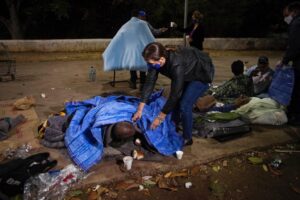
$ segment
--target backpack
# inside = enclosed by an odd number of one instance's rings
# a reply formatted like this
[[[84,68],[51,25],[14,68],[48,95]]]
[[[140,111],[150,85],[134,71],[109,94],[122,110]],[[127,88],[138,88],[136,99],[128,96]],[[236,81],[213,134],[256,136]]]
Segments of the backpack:
[[[18,194],[22,194],[26,180],[33,176],[47,171],[53,167],[57,164],[57,160],[50,161],[48,158],[50,153],[39,153],[28,157],[24,159],[19,158],[12,160],[0,165],[0,192],[8,196],[14,196]]]

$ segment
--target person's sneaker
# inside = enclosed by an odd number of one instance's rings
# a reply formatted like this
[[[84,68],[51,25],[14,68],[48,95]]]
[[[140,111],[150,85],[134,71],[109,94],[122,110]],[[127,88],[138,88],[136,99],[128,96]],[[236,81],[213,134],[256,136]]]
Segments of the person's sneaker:
[[[137,89],[136,83],[135,83],[131,81],[129,81],[129,88],[133,89]]]
[[[188,139],[190,140],[185,140],[184,145],[185,146],[189,146],[193,144],[193,139]]]

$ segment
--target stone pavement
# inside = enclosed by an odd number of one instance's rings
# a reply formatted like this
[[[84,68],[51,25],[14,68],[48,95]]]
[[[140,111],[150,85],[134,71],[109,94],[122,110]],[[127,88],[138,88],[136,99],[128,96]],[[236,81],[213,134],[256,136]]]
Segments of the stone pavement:
[[[17,140],[21,143],[26,140],[31,142],[37,150],[45,151],[49,151],[54,158],[59,160],[59,167],[63,167],[72,161],[66,159],[65,152],[40,147],[34,136],[36,132],[35,128],[40,121],[46,119],[49,114],[57,112],[63,108],[63,104],[65,100],[82,100],[105,92],[122,91],[134,95],[139,95],[137,90],[130,90],[126,81],[129,79],[129,72],[125,71],[117,72],[117,80],[122,82],[116,84],[116,87],[112,87],[109,83],[112,79],[112,72],[103,72],[102,67],[102,61],[99,53],[93,53],[82,56],[82,54],[27,54],[15,54],[17,61],[17,78],[14,82],[0,82],[0,93],[1,109],[0,116],[14,116],[23,112],[30,119],[28,125],[24,124],[20,127],[20,132],[26,134],[26,137],[13,136],[9,140]],[[88,178],[84,180],[84,184],[90,184],[99,183],[122,179],[130,175],[148,175],[160,172],[182,168],[209,162],[227,156],[252,149],[259,148],[282,143],[299,139],[299,130],[294,127],[284,126],[280,127],[264,126],[253,126],[252,132],[238,139],[222,143],[220,143],[212,139],[205,139],[195,138],[194,145],[184,148],[184,155],[182,160],[178,160],[174,157],[166,157],[162,162],[134,161],[132,170],[127,172],[122,172],[114,160],[102,162],[91,169],[91,174]],[[258,56],[263,55],[269,56],[271,65],[273,67],[283,52],[259,51],[242,51],[238,52],[228,51],[211,51],[210,54],[216,67],[216,75],[215,82],[219,83],[231,78],[230,65],[234,60],[240,59],[248,62],[248,66],[255,64]],[[27,95],[33,95],[37,101],[37,105],[33,108],[27,111],[15,111],[11,110],[10,103],[17,99]],[[90,66],[96,67],[97,71],[97,80],[94,82],[88,82],[88,71]],[[169,85],[169,80],[160,76],[157,86],[158,88]],[[45,93],[46,98],[41,98],[41,93]]]

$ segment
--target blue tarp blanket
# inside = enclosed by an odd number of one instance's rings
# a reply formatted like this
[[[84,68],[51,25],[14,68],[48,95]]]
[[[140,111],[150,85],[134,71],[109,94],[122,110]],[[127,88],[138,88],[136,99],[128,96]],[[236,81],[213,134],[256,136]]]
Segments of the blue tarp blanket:
[[[276,67],[275,72],[273,76],[272,82],[270,86],[268,91],[269,97],[273,99],[282,105],[286,106],[289,105],[291,98],[294,85],[294,72],[293,67],[289,66],[284,66],[282,67]]]
[[[132,70],[147,71],[147,66],[142,56],[142,52],[146,45],[150,43],[156,41],[150,30],[146,22],[135,17],[132,17],[129,21],[122,26],[117,33],[113,38],[105,50],[103,54],[104,64],[104,71],[121,70]]]
[[[137,109],[140,99],[135,97],[125,96],[112,96],[106,97],[96,96],[96,97],[80,102],[70,102],[66,103],[65,107],[68,115],[73,115],[72,119],[66,132],[65,139],[65,143],[68,149],[69,154],[76,164],[86,171],[101,160],[103,152],[103,130],[104,126],[122,121],[132,122],[132,118]],[[183,143],[182,136],[177,133],[175,129],[175,125],[171,119],[171,115],[169,114],[161,125],[153,131],[150,128],[151,123],[158,114],[165,103],[165,98],[161,96],[161,92],[157,92],[152,95],[148,104],[144,108],[142,118],[136,122],[138,127],[141,129],[147,141],[151,145],[160,153],[164,155],[172,155],[178,150],[182,149]]]

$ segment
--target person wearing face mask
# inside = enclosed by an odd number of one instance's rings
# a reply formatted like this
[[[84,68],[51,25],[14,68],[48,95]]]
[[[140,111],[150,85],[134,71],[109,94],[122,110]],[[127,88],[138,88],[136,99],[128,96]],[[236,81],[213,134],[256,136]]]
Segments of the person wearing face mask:
[[[286,6],[283,12],[284,20],[289,26],[288,42],[286,51],[279,65],[280,66],[287,65],[291,61],[294,71],[294,86],[292,94],[291,101],[287,109],[288,123],[292,125],[300,125],[300,104],[299,106],[300,98],[300,2],[294,2]]]
[[[144,87],[142,92],[141,101],[136,112],[131,120],[136,121],[142,117],[143,109],[154,89],[159,73],[160,73],[171,79],[171,89],[170,94],[164,106],[151,125],[151,129],[157,128],[164,120],[167,114],[169,114],[173,110],[172,117],[177,125],[181,120],[183,128],[183,135],[186,145],[190,145],[193,143],[192,136],[192,124],[193,126],[192,111],[193,105],[197,100],[201,96],[205,93],[213,79],[214,73],[214,67],[211,58],[206,54],[193,47],[183,47],[175,51],[173,50],[167,50],[161,43],[153,42],[146,46],[142,54],[149,67]]]
[[[183,28],[177,27],[177,24],[173,25],[175,26],[176,30],[183,32],[187,34],[187,39],[189,43],[189,45],[194,47],[197,48],[202,51],[203,49],[203,45],[205,34],[205,32],[203,22],[203,15],[200,11],[196,10],[195,10],[192,15],[192,21],[191,25],[185,28]]]

